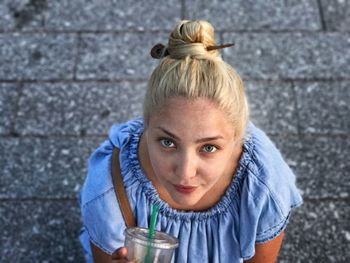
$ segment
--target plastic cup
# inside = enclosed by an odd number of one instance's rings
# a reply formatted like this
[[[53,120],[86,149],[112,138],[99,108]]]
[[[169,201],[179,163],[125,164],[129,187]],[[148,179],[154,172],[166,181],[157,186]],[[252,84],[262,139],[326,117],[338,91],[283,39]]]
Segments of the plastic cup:
[[[149,241],[149,229],[137,227],[126,229],[124,233],[125,237],[125,246],[128,250],[127,257],[130,260],[141,263],[155,263],[159,262],[164,263],[170,263],[176,247],[178,247],[179,243],[178,239],[174,237],[163,232],[158,231],[154,231],[153,239]]]

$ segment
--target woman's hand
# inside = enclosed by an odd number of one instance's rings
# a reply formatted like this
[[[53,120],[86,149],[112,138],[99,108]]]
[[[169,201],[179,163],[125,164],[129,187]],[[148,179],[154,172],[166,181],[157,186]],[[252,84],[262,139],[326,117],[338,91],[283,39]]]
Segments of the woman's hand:
[[[112,263],[128,263],[133,261],[129,261],[126,256],[127,256],[127,249],[124,247],[120,247],[115,251],[113,252],[112,257]]]
[[[90,244],[92,251],[93,258],[95,263],[127,263],[134,262],[127,259],[126,254],[127,256],[127,250],[125,247],[121,247],[114,251],[112,255],[112,256],[106,253],[96,246],[91,242],[90,243]]]

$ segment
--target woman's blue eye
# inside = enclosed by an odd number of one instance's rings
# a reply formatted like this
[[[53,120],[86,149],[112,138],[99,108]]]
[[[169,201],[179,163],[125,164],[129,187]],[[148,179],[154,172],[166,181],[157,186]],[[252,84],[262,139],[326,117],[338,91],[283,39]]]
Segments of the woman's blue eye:
[[[160,142],[163,147],[167,148],[171,148],[175,147],[175,145],[171,140],[165,139],[161,139]]]
[[[209,153],[215,152],[217,149],[214,145],[206,145],[203,147],[203,151]]]

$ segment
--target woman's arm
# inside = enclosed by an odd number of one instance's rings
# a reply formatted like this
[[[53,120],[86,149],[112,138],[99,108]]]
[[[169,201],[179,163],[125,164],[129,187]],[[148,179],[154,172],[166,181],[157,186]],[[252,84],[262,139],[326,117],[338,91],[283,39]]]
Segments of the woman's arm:
[[[262,244],[257,244],[255,247],[255,255],[250,259],[246,261],[243,262],[246,263],[273,263],[275,262],[277,257],[280,250],[284,235],[284,231],[272,240]]]
[[[120,248],[115,251],[112,255],[110,255],[104,252],[99,248],[96,246],[91,242],[90,243],[90,244],[94,261],[94,263],[116,263],[131,262],[126,259],[126,256],[127,252],[125,248]]]

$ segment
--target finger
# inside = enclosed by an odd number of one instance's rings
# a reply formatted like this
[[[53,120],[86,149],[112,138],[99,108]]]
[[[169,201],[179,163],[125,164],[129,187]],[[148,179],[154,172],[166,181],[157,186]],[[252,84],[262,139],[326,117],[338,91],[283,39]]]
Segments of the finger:
[[[120,247],[122,248],[119,248],[115,251],[114,251],[112,255],[112,259],[115,259],[126,258],[127,253],[127,249],[124,247]]]

